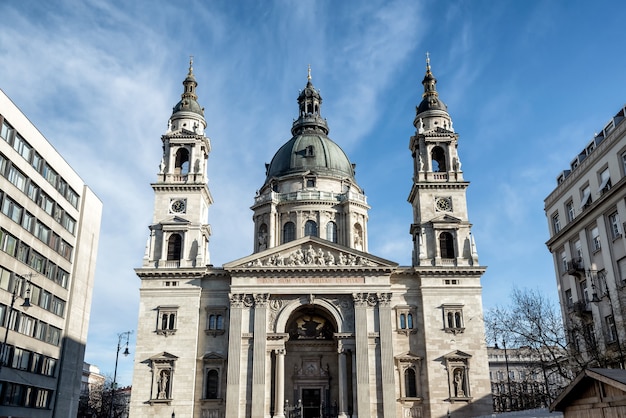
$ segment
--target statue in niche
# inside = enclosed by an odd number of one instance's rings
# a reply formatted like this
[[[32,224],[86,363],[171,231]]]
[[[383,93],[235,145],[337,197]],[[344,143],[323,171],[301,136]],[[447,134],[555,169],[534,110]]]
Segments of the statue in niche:
[[[461,368],[457,368],[454,372],[454,382],[455,396],[458,397],[465,397],[465,394],[463,388],[463,371]]]
[[[163,370],[159,373],[158,388],[158,395],[157,399],[168,399],[168,383],[169,377],[168,372],[167,370]]]

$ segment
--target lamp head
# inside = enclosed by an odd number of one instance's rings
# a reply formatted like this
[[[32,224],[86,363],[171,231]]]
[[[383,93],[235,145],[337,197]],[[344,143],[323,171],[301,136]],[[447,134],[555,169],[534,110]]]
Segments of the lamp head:
[[[128,356],[130,353],[127,346],[126,346],[124,351],[123,354],[124,356]]]
[[[25,310],[32,306],[30,303],[30,298],[31,297],[27,296],[21,306],[25,309],[23,310]]]

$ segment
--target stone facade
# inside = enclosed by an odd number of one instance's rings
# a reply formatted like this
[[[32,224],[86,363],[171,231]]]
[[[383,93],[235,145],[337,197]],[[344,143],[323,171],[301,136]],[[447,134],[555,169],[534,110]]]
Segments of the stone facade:
[[[289,417],[295,407],[306,417],[468,417],[492,412],[480,282],[485,267],[479,265],[467,215],[465,193],[468,183],[463,180],[456,148],[458,138],[444,104],[439,101],[429,64],[424,82],[425,97],[416,114],[416,133],[409,143],[416,165],[409,201],[416,209],[411,230],[415,242],[413,266],[403,267],[368,252],[367,224],[369,205],[354,175],[354,166],[339,146],[328,137],[328,125],[321,115],[322,97],[309,80],[298,98],[299,116],[292,126],[292,138],[280,148],[267,168],[266,178],[253,203],[255,252],[217,268],[208,263],[209,225],[203,224],[211,199],[207,186],[206,165],[210,144],[204,135],[205,119],[195,95],[195,81],[191,66],[181,102],[176,106],[162,143],[171,145],[173,136],[181,139],[174,148],[165,146],[162,169],[153,187],[156,195],[154,220],[142,267],[135,270],[141,279],[139,321],[130,415],[137,418],[158,416],[197,417]],[[192,177],[180,155],[199,155]]]

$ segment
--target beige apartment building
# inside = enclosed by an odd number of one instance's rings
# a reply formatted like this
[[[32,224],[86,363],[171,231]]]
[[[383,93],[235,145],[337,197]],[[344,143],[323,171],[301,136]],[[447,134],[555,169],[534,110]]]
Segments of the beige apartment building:
[[[300,93],[290,138],[274,153],[256,195],[251,197],[253,253],[218,267],[212,265],[209,256],[209,208],[213,201],[207,185],[208,157],[211,150],[203,108],[198,104],[196,80],[190,64],[181,99],[174,108],[165,135],[153,145],[163,149],[163,158],[154,183],[154,215],[142,264],[136,271],[140,279],[140,304],[130,417],[175,416],[179,418],[292,417],[296,408],[302,417],[470,417],[491,413],[492,404],[482,310],[481,277],[487,268],[479,264],[467,211],[466,193],[469,183],[464,179],[451,118],[436,89],[436,81],[429,64],[423,81],[424,93],[413,121],[416,131],[409,141],[407,157],[414,159],[413,183],[408,199],[414,210],[413,219],[407,219],[407,230],[413,236],[413,265],[404,267],[369,252],[368,201],[355,176],[355,167],[341,147],[329,137],[329,124],[322,114],[322,97],[312,83],[310,72],[304,89]]]
[[[571,347],[580,353],[583,360],[593,367],[623,367],[626,337],[624,301],[626,278],[626,239],[623,222],[626,218],[626,137],[625,108],[621,108],[598,132],[593,138],[572,161],[569,168],[558,175],[556,187],[545,200],[545,212],[548,220],[550,235],[547,245],[553,256],[561,308]]]
[[[0,90],[0,328],[2,341],[0,381],[0,415],[38,418],[75,416],[79,401],[83,363],[89,319],[102,207],[101,202],[72,168],[9,98]]]

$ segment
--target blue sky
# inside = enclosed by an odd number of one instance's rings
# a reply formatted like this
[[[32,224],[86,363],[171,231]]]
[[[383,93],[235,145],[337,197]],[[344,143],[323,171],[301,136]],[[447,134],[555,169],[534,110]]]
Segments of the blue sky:
[[[254,243],[250,206],[264,179],[264,165],[290,136],[291,122],[297,115],[296,95],[306,85],[307,65],[311,64],[313,82],[324,98],[322,113],[328,120],[330,135],[357,165],[357,181],[365,189],[370,205],[369,235],[370,253],[410,265],[412,209],[406,200],[411,187],[412,161],[408,146],[416,105],[420,102],[427,50],[442,100],[446,103],[459,136],[459,151],[466,180],[472,181],[468,191],[469,212],[481,264],[489,266],[483,280],[485,309],[506,303],[514,286],[535,288],[556,299],[556,288],[551,258],[544,243],[549,237],[542,201],[556,185],[556,177],[626,101],[626,60],[623,31],[626,9],[621,1],[546,0],[542,1],[270,1],[54,1],[26,0],[0,3],[3,24],[0,33],[0,85],[105,203],[86,359],[112,376],[118,333],[136,329],[139,281],[133,269],[140,266],[152,216],[153,195],[150,183],[155,181],[161,156],[161,141],[171,110],[180,97],[190,55],[194,55],[194,70],[213,148],[209,162],[209,186],[215,201],[208,216],[213,232],[210,248],[213,264],[220,265],[249,254]],[[131,384],[133,358],[121,358],[118,374],[120,384]]]

